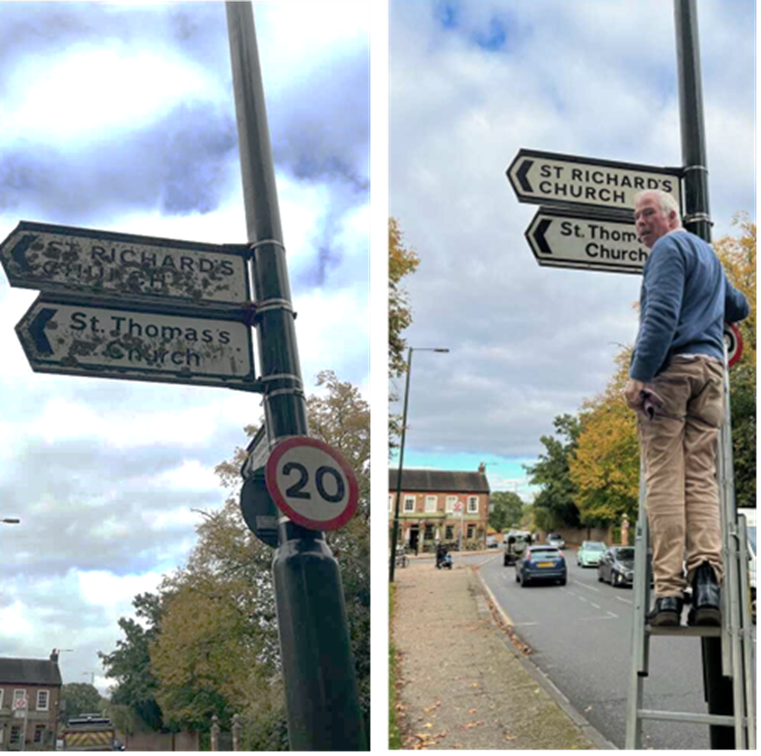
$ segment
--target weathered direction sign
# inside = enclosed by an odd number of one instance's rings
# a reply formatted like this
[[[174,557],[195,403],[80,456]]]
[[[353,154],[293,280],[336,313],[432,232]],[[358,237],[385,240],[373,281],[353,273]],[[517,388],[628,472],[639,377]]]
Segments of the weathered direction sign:
[[[264,468],[270,453],[269,444],[266,431],[266,425],[262,423],[246,449],[246,459],[241,468],[241,476],[246,479],[254,475],[256,471]]]
[[[634,194],[645,189],[659,189],[673,195],[681,205],[680,180],[681,170],[677,168],[663,168],[603,160],[524,149],[520,149],[507,171],[507,176],[520,202],[548,205],[576,205],[632,212]]]
[[[525,233],[526,237],[539,265],[554,267],[577,268],[626,273],[641,273],[650,251],[638,241],[633,221],[613,220],[606,218],[580,217],[583,213],[540,208]]]
[[[63,292],[159,301],[165,304],[180,303],[195,305],[239,305],[250,299],[244,245],[213,245],[21,221],[0,246],[0,259],[11,286],[37,289],[47,292]]]
[[[253,353],[250,330],[244,323],[204,316],[182,316],[125,308],[64,303],[40,295],[15,328],[33,371],[74,375],[177,383],[191,385],[225,386],[247,390],[255,390]]]

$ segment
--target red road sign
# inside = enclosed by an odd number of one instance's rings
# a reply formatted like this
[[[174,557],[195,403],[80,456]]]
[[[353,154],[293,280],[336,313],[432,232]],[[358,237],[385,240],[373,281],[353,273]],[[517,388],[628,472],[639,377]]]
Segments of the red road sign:
[[[727,345],[728,367],[734,366],[739,360],[743,351],[743,342],[740,330],[735,324],[725,324],[724,333],[724,338]]]
[[[309,437],[299,436],[281,441],[272,451],[265,467],[265,474],[267,487],[278,508],[297,524],[316,530],[335,530],[343,526],[355,514],[358,501],[358,486],[354,473],[338,452],[323,442]]]

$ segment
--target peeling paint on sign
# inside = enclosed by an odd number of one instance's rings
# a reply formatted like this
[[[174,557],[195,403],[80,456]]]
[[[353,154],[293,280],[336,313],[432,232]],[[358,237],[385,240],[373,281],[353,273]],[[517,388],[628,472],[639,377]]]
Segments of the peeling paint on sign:
[[[169,315],[164,313],[56,302],[39,297],[15,328],[33,371],[117,378],[251,389],[254,383],[254,363],[250,328],[241,322],[210,317]]]
[[[165,302],[175,301],[195,305],[209,304],[218,305],[241,304],[250,299],[246,268],[245,245],[218,245],[179,241],[22,221],[0,246],[0,258],[11,285],[48,291],[81,293],[117,297],[142,298]]]

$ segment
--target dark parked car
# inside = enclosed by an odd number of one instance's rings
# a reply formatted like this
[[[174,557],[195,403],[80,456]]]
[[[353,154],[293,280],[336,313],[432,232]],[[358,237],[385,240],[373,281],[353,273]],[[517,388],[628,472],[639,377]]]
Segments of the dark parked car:
[[[634,557],[635,551],[633,547],[625,547],[619,546],[609,548],[605,553],[599,563],[598,568],[598,580],[602,582],[608,582],[614,586],[632,585],[633,581],[634,563]]]
[[[523,588],[532,583],[546,580],[556,582],[564,586],[567,581],[567,569],[565,559],[561,551],[551,545],[535,545],[527,548],[516,563],[515,568],[516,581],[520,583]]]

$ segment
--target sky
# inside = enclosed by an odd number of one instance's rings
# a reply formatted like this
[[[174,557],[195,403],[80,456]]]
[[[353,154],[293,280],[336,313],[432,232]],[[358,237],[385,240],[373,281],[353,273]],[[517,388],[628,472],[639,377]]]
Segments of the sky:
[[[533,463],[544,449],[539,437],[554,434],[553,418],[578,412],[583,402],[601,393],[614,372],[613,357],[636,338],[640,275],[539,267],[524,236],[538,206],[519,203],[505,173],[520,148],[654,166],[682,165],[673,5],[662,0],[484,0],[462,2],[390,0],[389,90],[390,214],[399,221],[407,246],[419,252],[418,272],[406,279],[415,322],[403,333],[411,348],[449,347],[450,353],[413,352],[404,468],[424,467],[474,471],[483,460],[491,489],[515,491],[526,500],[533,498],[524,465]],[[714,240],[731,233],[734,214],[744,210],[755,223],[755,3],[751,0],[699,0],[699,24],[710,199]],[[391,389],[403,397],[404,380],[394,380]]]
[[[212,469],[248,442],[242,428],[261,419],[260,396],[229,389],[33,373],[13,329],[38,295],[34,290],[10,288],[5,273],[0,275],[0,518],[18,517],[20,525],[0,525],[0,656],[47,658],[53,648],[62,649],[60,664],[64,683],[93,681],[103,694],[109,688],[96,652],[111,652],[121,635],[116,619],[132,613],[131,600],[137,593],[155,590],[165,572],[182,566],[195,541],[194,526],[203,518],[192,510],[219,508],[226,497]],[[0,242],[22,220],[215,244],[247,242],[224,3],[126,4],[0,3]],[[329,369],[367,394],[369,387],[369,230],[370,132],[369,3],[323,2],[298,5],[255,3],[255,17],[293,302],[302,374],[308,394],[314,392],[317,372]]]

